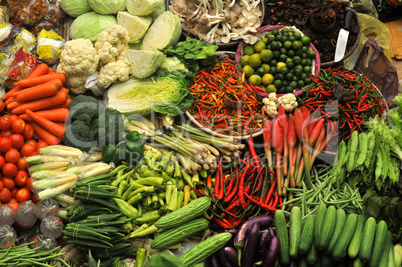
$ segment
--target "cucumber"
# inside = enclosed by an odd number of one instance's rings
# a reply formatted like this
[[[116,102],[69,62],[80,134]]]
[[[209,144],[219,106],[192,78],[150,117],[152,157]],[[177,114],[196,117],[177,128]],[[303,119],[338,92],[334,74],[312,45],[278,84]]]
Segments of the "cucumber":
[[[302,215],[300,207],[294,206],[291,211],[290,216],[289,241],[290,247],[289,249],[290,257],[294,259],[298,257],[298,243],[299,245],[302,229]]]
[[[316,213],[314,227],[314,239],[313,237],[314,242],[315,250],[319,251],[319,243],[321,230],[324,223],[325,217],[327,210],[326,206],[323,202],[322,204],[320,204]]]
[[[363,263],[359,257],[356,257],[353,263],[353,267],[363,267],[364,265],[364,261]]]
[[[396,266],[396,260],[394,252],[393,243],[392,233],[389,230],[388,232],[388,236],[389,234],[388,239],[390,240],[389,243],[390,249],[389,247],[388,258],[388,262],[389,266]]]
[[[363,232],[366,219],[364,215],[360,214],[358,217],[358,219],[355,233],[349,245],[348,249],[348,253],[349,257],[353,259],[358,255],[360,247],[362,240]]]
[[[377,227],[374,240],[371,259],[369,263],[369,267],[378,267],[383,253],[386,241],[387,227],[387,225],[385,221],[381,220],[378,224]]]
[[[369,217],[366,222],[364,226],[362,237],[362,241],[360,245],[359,253],[359,257],[362,262],[369,262],[371,258],[371,255],[375,236],[376,230],[376,222],[374,218],[373,217]]]
[[[355,214],[351,214],[347,217],[344,228],[340,237],[332,252],[332,256],[335,260],[339,260],[343,258],[346,254],[347,249],[350,242],[355,232],[357,224],[357,215]]]
[[[274,218],[276,230],[276,233],[280,243],[279,257],[279,261],[281,265],[285,265],[285,266],[290,264],[289,242],[289,238],[288,233],[285,216],[283,211],[278,209],[275,213]]]
[[[337,209],[336,216],[336,223],[334,233],[328,246],[326,251],[327,251],[328,254],[331,254],[337,242],[340,237],[344,227],[346,220],[346,214],[344,210],[342,209]]]
[[[387,231],[386,236],[386,241],[383,253],[380,260],[379,267],[384,267],[395,266],[395,257],[393,260],[392,264],[390,264],[389,259],[390,250],[394,251],[393,250],[393,248],[392,235],[390,231]]]
[[[300,267],[308,267],[308,265],[307,261],[305,257],[302,257],[298,262],[297,266]]]
[[[315,265],[317,263],[318,259],[318,255],[314,245],[312,245],[311,248],[306,257],[307,263],[310,265]]]
[[[321,231],[320,236],[317,242],[318,242],[318,249],[321,250],[325,250],[328,246],[332,236],[333,236],[335,228],[336,222],[336,209],[333,205],[329,206],[325,215],[325,217],[323,225]]]
[[[324,253],[322,253],[320,258],[320,266],[325,267],[333,267],[335,265],[335,261],[333,260],[331,256]]]
[[[298,252],[302,255],[304,255],[308,253],[313,243],[313,236],[314,226],[315,216],[313,215],[309,215],[311,216],[308,216],[302,228],[302,233],[300,239],[300,241],[298,247]]]

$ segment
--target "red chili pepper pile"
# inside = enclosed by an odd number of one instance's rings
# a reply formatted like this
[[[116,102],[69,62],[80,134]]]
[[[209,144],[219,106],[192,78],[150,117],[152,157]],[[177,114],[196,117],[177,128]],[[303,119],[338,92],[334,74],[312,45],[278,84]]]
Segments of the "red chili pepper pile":
[[[340,138],[344,140],[349,139],[352,131],[356,130],[363,131],[364,127],[363,123],[369,118],[377,115],[381,116],[386,104],[379,92],[366,76],[357,74],[353,72],[340,67],[335,68],[321,69],[320,76],[312,76],[313,83],[306,87],[306,92],[299,96],[298,100],[301,106],[306,106],[326,120],[327,126],[336,125],[332,122],[338,122],[338,126]],[[353,100],[342,102],[337,102],[334,94],[335,86],[337,83],[347,90],[355,89]]]
[[[263,103],[257,96],[254,89],[249,85],[243,84],[235,69],[233,60],[226,59],[211,67],[199,70],[195,77],[194,83],[189,89],[195,100],[189,111],[201,124],[210,129],[222,134],[233,135],[245,135],[256,132],[262,128],[264,118]],[[241,101],[240,107],[231,107],[224,98],[234,101]]]

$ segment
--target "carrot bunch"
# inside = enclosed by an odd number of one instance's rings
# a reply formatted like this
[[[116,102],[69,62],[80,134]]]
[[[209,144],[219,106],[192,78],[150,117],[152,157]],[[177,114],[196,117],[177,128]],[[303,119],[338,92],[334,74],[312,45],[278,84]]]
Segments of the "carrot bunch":
[[[286,187],[293,187],[301,185],[303,174],[305,178],[305,182],[308,188],[312,188],[310,173],[312,165],[320,152],[322,152],[326,146],[328,141],[331,137],[331,133],[326,134],[326,128],[324,124],[324,120],[312,113],[305,107],[295,109],[294,114],[287,115],[282,107],[280,106],[277,114],[272,121],[268,120],[265,122],[263,134],[264,138],[264,147],[269,167],[273,170],[273,164],[272,149],[275,153],[275,168],[278,193],[281,196],[286,195]]]
[[[45,63],[42,63],[35,68],[28,77],[13,84],[15,86],[7,93],[2,98],[6,107],[12,114],[19,115],[20,118],[30,123],[39,137],[51,145],[59,144],[62,137],[65,131],[64,121],[68,116],[69,111],[68,107],[71,101],[68,91],[63,85],[65,82],[65,74],[56,72]]]

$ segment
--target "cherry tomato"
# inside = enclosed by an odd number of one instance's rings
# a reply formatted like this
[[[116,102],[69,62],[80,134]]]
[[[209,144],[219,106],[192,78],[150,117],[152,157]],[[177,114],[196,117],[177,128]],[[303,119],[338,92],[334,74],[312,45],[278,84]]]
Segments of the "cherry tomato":
[[[34,146],[36,146],[37,142],[35,140],[31,139],[28,140],[27,141],[26,139],[25,144],[30,144]]]
[[[19,205],[19,202],[18,204],[17,200],[11,202],[11,199],[9,203],[6,203],[16,211]]]
[[[29,177],[26,182],[26,188],[30,191],[32,191],[32,182],[33,182],[31,177]]]
[[[11,149],[12,145],[12,143],[10,139],[6,137],[1,137],[0,140],[0,152],[6,152]]]
[[[4,157],[0,155],[0,169],[4,166],[5,162],[5,161]]]
[[[3,100],[1,98],[0,101],[0,112],[2,112],[5,108],[6,106]]]
[[[18,170],[27,170],[28,168],[28,166],[25,158],[20,158],[17,163],[17,166]]]
[[[9,116],[5,116],[7,115],[0,117],[0,129],[4,131],[9,130],[11,128],[11,124],[12,124],[10,120]]]
[[[0,192],[4,187],[4,185],[2,181],[0,181]]]
[[[25,129],[23,133],[22,134],[25,139],[25,140],[29,140],[30,139],[34,136],[34,130],[32,126],[33,125],[28,124],[25,124]]]
[[[31,144],[24,144],[21,149],[20,151],[21,155],[25,157],[27,156],[31,153],[35,151],[35,146]]]
[[[24,139],[23,135],[19,134],[12,134],[10,137],[10,139],[12,143],[12,147],[18,149],[20,149],[24,144]]]
[[[3,137],[8,137],[6,138],[12,137],[10,136],[14,133],[13,132],[10,128],[9,130],[3,131],[1,133],[2,138]]]
[[[11,193],[9,189],[7,188],[3,188],[0,192],[0,201],[1,203],[5,203],[9,202],[9,201],[11,198]]]
[[[16,194],[19,188],[15,187],[10,191],[11,193],[11,197],[14,198],[16,197]]]
[[[25,121],[21,119],[19,119],[15,120],[12,124],[11,127],[14,133],[23,133],[25,129]]]
[[[41,155],[39,151],[40,150],[36,150],[32,152],[27,156],[30,157],[38,155]]]
[[[12,116],[11,114],[9,118],[11,122],[12,123],[18,119],[20,118],[18,116],[13,114]]]
[[[6,152],[5,157],[6,162],[13,163],[17,163],[21,156],[19,152],[17,151],[19,150],[14,149],[10,149],[10,150]]]
[[[4,177],[3,176],[2,181],[4,185],[4,187],[9,188],[7,189],[13,190],[15,187],[15,183],[13,179],[11,178]]]
[[[25,188],[22,188],[18,190],[16,196],[17,201],[22,202],[27,201],[31,199],[31,194],[29,190]]]
[[[36,150],[39,150],[41,148],[49,146],[48,145],[48,143],[44,141],[38,141],[36,145]]]
[[[15,177],[18,171],[18,169],[16,165],[12,163],[5,163],[2,169],[3,176],[6,177]]]
[[[23,187],[25,186],[27,181],[29,177],[28,173],[26,171],[22,170],[20,170],[19,172],[18,170],[16,177],[14,179],[15,184],[21,187]]]

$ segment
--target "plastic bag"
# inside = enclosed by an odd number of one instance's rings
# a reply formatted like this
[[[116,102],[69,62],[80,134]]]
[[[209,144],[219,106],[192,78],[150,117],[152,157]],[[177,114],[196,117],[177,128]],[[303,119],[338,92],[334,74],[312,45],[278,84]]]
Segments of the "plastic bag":
[[[16,225],[23,229],[27,229],[30,228],[36,223],[37,219],[34,213],[35,205],[32,201],[28,201],[26,202],[20,203],[17,209],[15,216],[15,220]]]
[[[51,216],[44,218],[41,222],[40,229],[42,234],[47,237],[52,238],[57,238],[61,236],[63,232],[63,224],[60,218],[55,216]]]
[[[44,243],[44,246],[38,251],[48,251],[53,249],[57,247],[57,240],[53,238],[49,238],[43,235],[37,235],[33,240],[37,242],[32,245],[35,247],[39,247],[43,245]]]
[[[382,49],[386,57],[391,61],[391,40],[389,31],[385,24],[373,17],[369,15],[358,13],[358,15],[361,25],[361,30],[362,34],[358,45],[354,52],[349,57],[344,60],[344,67],[348,69],[353,69],[360,54],[366,42],[370,38],[374,38],[378,44]]]
[[[32,25],[40,21],[45,15],[49,11],[48,5],[46,0],[7,0],[8,5],[9,4],[12,14],[14,14],[14,18],[15,22],[24,24],[25,25]]]
[[[39,59],[44,61],[49,64],[53,64],[57,63],[60,57],[60,54],[64,46],[64,39],[55,32],[53,31],[47,31],[44,29],[42,29],[38,36],[37,47],[37,53],[39,57]]]
[[[3,205],[0,205],[0,226],[5,225],[12,225],[15,221],[15,209],[10,206],[5,204],[1,204]]]
[[[48,11],[44,16],[39,22],[34,24],[30,29],[36,35],[38,35],[43,29],[48,31],[57,26],[61,24],[61,21],[64,15],[64,14],[60,8],[59,2],[61,2],[58,0],[50,0],[52,1],[48,1]]]
[[[372,0],[352,0],[353,8],[357,12],[369,15],[378,19],[378,13],[374,4]]]
[[[364,73],[367,77],[370,80],[379,88],[385,99],[390,109],[396,105],[392,101],[398,93],[398,81],[397,70],[391,63],[382,51],[374,39],[369,39],[366,43],[355,65],[354,70]]]
[[[36,206],[35,211],[34,209],[35,216],[39,219],[43,220],[45,218],[49,216],[57,216],[59,212],[59,207],[58,203],[54,200],[50,198],[50,199],[41,200]]]
[[[16,230],[15,232],[14,228],[8,225],[3,225],[5,226],[0,226],[0,248],[7,248],[13,245],[17,237]]]

